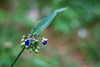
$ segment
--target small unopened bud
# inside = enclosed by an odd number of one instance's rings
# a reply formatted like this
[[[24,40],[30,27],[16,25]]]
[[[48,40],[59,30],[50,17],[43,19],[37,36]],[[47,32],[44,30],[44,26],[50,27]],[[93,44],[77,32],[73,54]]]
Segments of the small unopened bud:
[[[30,54],[32,52],[32,48],[30,48],[29,51]]]
[[[33,46],[33,50],[35,50],[35,46]]]
[[[39,45],[35,47],[38,49],[39,50],[40,49]]]
[[[25,38],[25,35],[21,36],[24,38]]]
[[[43,41],[48,41],[48,39],[44,37],[43,38],[42,37]]]
[[[35,42],[35,41],[30,42],[32,43],[33,46]]]
[[[28,46],[26,46],[24,47],[28,49]]]
[[[21,41],[22,42],[26,41],[22,38]]]
[[[35,41],[38,42],[37,38]]]
[[[22,42],[21,45],[21,47],[25,46],[25,42]]]
[[[33,33],[33,36],[37,35],[35,34],[37,33]]]
[[[38,53],[38,49],[35,49],[35,53]]]
[[[39,42],[36,38],[35,43],[38,44],[39,44]]]

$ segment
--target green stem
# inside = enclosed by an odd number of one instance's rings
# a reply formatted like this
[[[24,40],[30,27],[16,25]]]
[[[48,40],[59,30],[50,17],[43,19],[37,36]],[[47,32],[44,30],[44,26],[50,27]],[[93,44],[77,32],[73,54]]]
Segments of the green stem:
[[[16,62],[24,50],[26,48],[24,47],[16,58],[12,64],[11,67],[13,67]]]

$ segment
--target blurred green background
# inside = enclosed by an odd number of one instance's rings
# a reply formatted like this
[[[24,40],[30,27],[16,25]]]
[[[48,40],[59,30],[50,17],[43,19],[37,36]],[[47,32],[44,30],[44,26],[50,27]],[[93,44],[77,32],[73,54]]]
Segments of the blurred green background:
[[[20,42],[22,35],[26,35],[30,33],[31,30],[39,20],[46,16],[51,12],[56,9],[64,7],[68,7],[68,10],[66,10],[58,14],[53,21],[50,26],[41,33],[40,37],[44,37],[43,36],[48,38],[48,45],[44,46],[41,43],[40,45],[41,47],[39,51],[39,54],[35,54],[34,52],[30,53],[28,53],[28,49],[27,51],[26,49],[17,61],[14,67],[100,67],[100,1],[98,0],[0,0],[0,67],[10,67],[10,66],[14,60],[21,50],[22,49],[20,46]]]

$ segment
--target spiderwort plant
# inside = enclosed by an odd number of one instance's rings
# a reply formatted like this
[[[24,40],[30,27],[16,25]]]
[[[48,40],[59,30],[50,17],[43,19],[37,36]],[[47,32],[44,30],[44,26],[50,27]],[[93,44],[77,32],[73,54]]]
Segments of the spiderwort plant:
[[[26,47],[24,48],[29,49],[29,53],[31,53],[33,51],[36,53],[38,53],[39,48],[40,50],[39,43],[38,39],[39,39],[43,40],[41,42],[44,44],[42,45],[46,45],[48,40],[47,38],[43,37],[44,38],[36,37],[35,38],[35,34],[31,35],[30,33],[27,37],[24,35],[22,36],[21,43],[21,47]]]
[[[61,8],[59,9],[58,9],[54,11],[44,18],[38,22],[34,28],[32,29],[31,33],[27,35],[28,36],[23,35],[21,41],[21,47],[23,47],[22,51],[21,51],[17,57],[12,64],[11,67],[13,67],[13,66],[21,54],[24,50],[25,48],[28,49],[29,49],[29,53],[31,53],[33,50],[37,55],[39,48],[40,50],[39,43],[38,39],[41,39],[42,44],[45,45],[47,44],[48,39],[44,37],[42,38],[39,37],[39,36],[41,32],[42,31],[49,26],[52,21],[57,14],[58,13],[62,11],[68,9],[66,8]]]

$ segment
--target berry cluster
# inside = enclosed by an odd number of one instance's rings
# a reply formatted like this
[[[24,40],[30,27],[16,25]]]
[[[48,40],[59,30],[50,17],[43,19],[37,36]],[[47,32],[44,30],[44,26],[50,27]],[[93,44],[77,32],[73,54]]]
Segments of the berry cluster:
[[[32,35],[29,34],[27,37],[24,35],[22,36],[21,43],[21,47],[26,47],[24,48],[29,49],[29,53],[31,53],[33,51],[36,53],[38,53],[39,48],[40,50],[38,38],[41,39],[42,39],[42,44],[45,45],[47,44],[48,39],[44,37],[43,38],[37,37],[36,38],[34,34]]]

